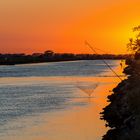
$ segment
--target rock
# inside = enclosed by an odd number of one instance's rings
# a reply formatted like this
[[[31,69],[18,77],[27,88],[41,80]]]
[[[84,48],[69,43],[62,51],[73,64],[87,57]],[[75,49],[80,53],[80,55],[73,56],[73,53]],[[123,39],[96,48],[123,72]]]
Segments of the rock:
[[[128,68],[125,68],[124,73],[129,74],[128,78],[117,85],[117,87],[113,89],[113,94],[108,96],[108,101],[111,103],[103,109],[103,112],[101,112],[101,119],[104,119],[106,122],[106,126],[109,126],[111,129],[103,136],[103,140],[140,140],[140,94],[140,61],[137,60],[129,62]]]

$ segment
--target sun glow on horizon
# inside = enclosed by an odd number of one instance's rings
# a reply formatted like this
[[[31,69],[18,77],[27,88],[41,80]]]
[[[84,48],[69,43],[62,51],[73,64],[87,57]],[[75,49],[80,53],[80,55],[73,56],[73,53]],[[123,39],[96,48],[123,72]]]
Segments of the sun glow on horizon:
[[[72,0],[63,1],[61,0],[59,2],[55,0],[50,1],[38,0],[35,1],[31,0],[20,1],[14,0],[11,2],[10,0],[0,1],[0,12],[2,13],[0,16],[0,53],[23,53],[43,52],[46,50],[53,50],[54,52],[65,53],[92,53],[92,51],[84,45],[84,41],[87,40],[97,47],[108,52],[113,53],[119,54],[123,53],[127,53],[126,45],[129,39],[132,35],[132,28],[139,25],[140,21],[138,18],[140,14],[140,1],[136,0],[126,0],[122,1],[102,0],[97,1],[91,0],[76,1]]]

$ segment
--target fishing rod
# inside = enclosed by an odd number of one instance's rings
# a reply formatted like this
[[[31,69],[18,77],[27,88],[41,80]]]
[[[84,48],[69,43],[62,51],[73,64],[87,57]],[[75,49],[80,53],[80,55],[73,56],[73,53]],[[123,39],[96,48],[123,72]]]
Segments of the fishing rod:
[[[110,70],[118,77],[118,79],[122,81],[121,77],[112,69],[110,65],[106,62],[104,58],[102,56],[102,59],[101,59]],[[86,40],[85,43],[95,54],[99,55],[95,49],[94,50],[93,46],[91,46]]]

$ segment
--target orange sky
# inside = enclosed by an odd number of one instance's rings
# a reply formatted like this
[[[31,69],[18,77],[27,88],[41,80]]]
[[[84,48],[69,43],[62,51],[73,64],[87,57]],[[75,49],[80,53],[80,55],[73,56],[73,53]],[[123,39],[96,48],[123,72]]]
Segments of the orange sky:
[[[109,0],[45,0],[1,0],[0,3],[0,53],[18,53],[25,52],[23,53],[42,52],[49,49],[56,51],[57,52],[88,53],[93,53],[90,49],[84,45],[84,41],[87,40],[93,45],[110,53],[126,53],[126,44],[128,41],[128,39],[132,34],[131,28],[140,24],[140,0],[115,0],[117,1]]]

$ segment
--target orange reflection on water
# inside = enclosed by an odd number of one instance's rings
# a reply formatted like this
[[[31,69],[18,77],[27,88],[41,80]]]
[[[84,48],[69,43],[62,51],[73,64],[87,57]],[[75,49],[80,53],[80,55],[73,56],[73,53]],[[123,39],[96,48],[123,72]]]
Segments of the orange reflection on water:
[[[35,77],[32,77],[32,81],[30,78],[29,82],[38,81],[39,83],[39,80],[45,83],[48,80],[53,83],[61,82],[64,83],[72,81],[74,85],[75,83],[75,88],[74,92],[76,93],[77,97],[78,98],[73,98],[71,102],[76,103],[86,103],[83,105],[79,105],[77,106],[75,105],[71,107],[66,110],[66,109],[59,111],[55,112],[57,111],[42,114],[25,118],[21,118],[18,120],[16,120],[17,125],[19,122],[20,124],[25,126],[19,131],[21,131],[18,135],[16,134],[12,136],[8,136],[3,140],[101,140],[101,138],[106,132],[108,128],[105,127],[105,122],[102,120],[100,120],[100,112],[102,112],[102,108],[103,108],[108,104],[107,101],[107,96],[113,93],[109,92],[120,82],[118,78],[116,77],[78,77],[75,79],[76,77],[61,77],[55,78],[57,77],[46,78],[40,77],[40,79]],[[77,80],[79,85],[80,81],[81,83],[85,82],[90,83],[99,83],[98,87],[95,90],[92,95],[92,98],[88,98],[88,95],[81,90],[77,88]],[[122,68],[118,67],[114,70],[118,72],[117,73],[121,74]],[[19,79],[14,80],[19,82],[21,80]],[[109,73],[104,73],[109,75],[111,74]],[[25,77],[25,81],[27,80]]]
[[[98,88],[97,88],[93,94],[93,98],[88,98],[88,97],[85,93],[78,89],[74,92],[78,92],[78,96],[82,98],[75,98],[74,101],[87,103],[87,105],[81,106],[76,106],[63,111],[46,113],[47,114],[42,114],[38,116],[25,119],[26,118],[20,119],[18,123],[25,123],[26,127],[20,130],[22,131],[20,135],[16,135],[9,138],[9,137],[6,139],[17,140],[94,140],[100,140],[102,136],[107,130],[107,128],[103,125],[106,125],[104,121],[100,120],[100,115],[99,113],[103,110],[101,109],[107,105],[106,98],[108,94],[112,94],[108,92],[116,85],[116,81],[114,84],[113,82],[118,79],[114,78],[99,78],[102,82]],[[37,125],[34,125],[36,121]]]

